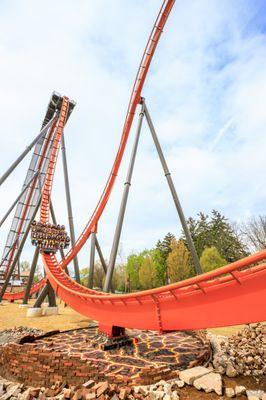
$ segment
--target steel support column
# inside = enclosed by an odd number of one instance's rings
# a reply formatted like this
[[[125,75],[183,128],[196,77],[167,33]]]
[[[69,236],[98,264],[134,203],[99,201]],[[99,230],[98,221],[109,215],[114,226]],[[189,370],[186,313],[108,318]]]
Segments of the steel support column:
[[[3,259],[1,261],[0,266],[1,268],[4,262],[8,257],[13,248],[16,246],[16,241],[14,241],[14,242],[11,246]]]
[[[48,297],[49,307],[56,307],[56,297],[53,289],[49,281],[47,281],[48,291]]]
[[[67,164],[66,151],[64,136],[64,134],[63,133],[61,140],[62,158],[63,164],[64,176],[66,195],[67,204],[68,216],[69,222],[70,236],[72,247],[74,246],[75,242],[75,234],[73,220],[72,206],[71,202],[70,189],[69,181]],[[80,274],[79,270],[78,259],[76,255],[73,260],[74,265],[75,277],[77,282],[80,283]]]
[[[34,304],[33,308],[40,308],[43,302],[48,294],[49,290],[49,286],[48,281],[47,282],[43,287],[36,300]]]
[[[201,274],[202,270],[196,250],[183,212],[173,181],[170,173],[159,141],[153,124],[144,99],[143,98],[144,113],[150,130],[158,153],[164,172],[166,178],[174,201],[181,223],[185,234],[189,249],[190,250],[197,274]]]
[[[125,212],[129,191],[131,185],[131,181],[135,162],[138,145],[144,114],[144,107],[142,103],[141,111],[139,115],[139,118],[136,135],[133,147],[129,166],[122,199],[118,218],[115,233],[108,266],[105,281],[103,290],[106,292],[109,292],[111,285],[112,278],[116,260],[117,254],[121,233]]]
[[[89,271],[88,278],[88,288],[93,288],[94,267],[95,259],[95,254],[96,236],[96,232],[97,228],[95,227],[91,234],[91,238],[90,257]]]
[[[40,199],[34,211],[31,219],[20,243],[17,251],[13,261],[10,267],[4,283],[1,289],[0,296],[0,303],[6,290],[11,278],[15,268],[20,256],[31,228],[31,222],[34,220],[38,210],[40,203]]]
[[[3,175],[0,179],[0,187],[7,178],[14,170],[18,165],[24,158],[32,148],[41,138],[46,133],[53,123],[56,118],[57,118],[57,113],[47,124],[40,132],[35,138],[26,148],[21,154],[13,163],[9,168]]]
[[[22,304],[27,304],[28,302],[33,281],[36,268],[39,255],[39,249],[40,248],[36,247],[30,270],[30,272],[25,290]]]
[[[18,202],[25,192],[29,187],[37,175],[39,175],[39,171],[37,171],[32,177],[28,183],[19,195],[11,206],[6,213],[0,222],[0,228],[2,225],[10,214]]]
[[[95,237],[95,243],[96,249],[100,259],[103,269],[106,275],[107,270],[107,266],[101,250],[101,248],[98,241],[96,234]]]

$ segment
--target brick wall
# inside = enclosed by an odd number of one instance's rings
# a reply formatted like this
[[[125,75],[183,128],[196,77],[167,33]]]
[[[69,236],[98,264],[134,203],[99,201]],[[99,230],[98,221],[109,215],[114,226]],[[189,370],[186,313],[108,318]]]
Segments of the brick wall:
[[[126,375],[124,378],[115,376],[109,376],[99,371],[101,368],[101,360],[95,361],[82,360],[79,355],[74,355],[68,356],[56,351],[49,351],[49,349],[40,349],[36,350],[36,345],[27,343],[22,345],[11,343],[0,347],[0,375],[7,379],[25,383],[27,385],[48,387],[57,381],[62,381],[70,384],[79,385],[91,379],[96,381],[101,380],[107,380],[110,382],[120,383],[122,382],[126,383],[149,384],[162,379],[170,379],[177,376],[177,372],[172,371],[167,366],[159,367],[144,367],[136,379],[132,382],[132,377]]]

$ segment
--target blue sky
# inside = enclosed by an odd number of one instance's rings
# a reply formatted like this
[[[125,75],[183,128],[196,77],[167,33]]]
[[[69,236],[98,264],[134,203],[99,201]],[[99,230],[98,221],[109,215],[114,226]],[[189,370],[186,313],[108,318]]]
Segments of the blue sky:
[[[264,1],[224,0],[191,0],[176,2],[162,37],[143,91],[169,165],[186,216],[194,216],[200,211],[209,212],[215,207],[232,220],[241,221],[252,215],[265,213],[266,92],[266,5]],[[0,175],[38,132],[51,93],[54,89],[78,102],[65,131],[72,191],[73,208],[77,235],[81,232],[97,202],[109,172],[118,144],[132,84],[146,40],[161,4],[161,0],[100,0],[96,1],[74,0],[37,2],[33,0],[1,0],[0,5],[0,73],[1,96],[0,119],[1,158]],[[180,225],[146,124],[144,123],[121,241],[124,258],[129,252],[152,246],[169,231],[180,235]],[[129,148],[127,152],[109,204],[99,226],[99,236],[106,258],[109,254],[129,157]],[[21,166],[2,188],[0,210],[1,216],[20,190],[29,161],[25,160]],[[59,221],[66,224],[67,220],[63,187],[61,160],[59,160],[53,196]],[[89,257],[89,243],[81,253],[81,264],[86,265]],[[10,220],[0,234],[0,246],[4,243]],[[32,251],[28,245],[24,258],[29,258]],[[130,148],[134,134],[135,123],[129,143]]]

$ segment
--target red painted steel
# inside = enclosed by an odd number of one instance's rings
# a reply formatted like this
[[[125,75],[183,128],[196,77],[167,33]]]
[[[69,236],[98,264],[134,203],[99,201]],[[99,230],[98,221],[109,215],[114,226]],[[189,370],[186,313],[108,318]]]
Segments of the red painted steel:
[[[163,3],[151,33],[144,52],[133,87],[129,103],[119,148],[113,166],[106,185],[99,202],[89,222],[74,246],[67,255],[65,259],[60,264],[62,268],[65,268],[75,256],[86,242],[101,216],[111,193],[121,162],[137,106],[140,102],[141,98],[141,93],[148,70],[154,53],[156,48],[164,26],[173,6],[175,0],[165,0]],[[48,220],[49,210],[45,210],[44,212]],[[9,300],[13,300],[11,293],[8,294]],[[23,298],[23,292],[20,292],[20,298]],[[60,133],[58,136],[59,143],[61,139]],[[16,294],[16,299],[18,298],[18,294]],[[3,298],[7,298],[5,294]]]
[[[112,169],[101,197],[86,227],[71,250],[69,251],[64,260],[60,262],[61,267],[64,268],[70,263],[86,242],[95,226],[99,220],[109,199],[122,159],[137,106],[141,100],[141,94],[145,79],[148,72],[151,61],[158,43],[165,24],[174,4],[175,0],[165,0],[163,3],[158,15],[144,51],[133,87],[124,124],[120,143]]]
[[[19,300],[23,299],[24,295],[24,290],[23,290],[16,293],[14,292],[5,292],[3,299],[7,300],[8,301],[12,301]],[[47,279],[45,278],[42,279],[31,287],[30,294],[31,295],[38,292],[44,285],[45,284]]]
[[[123,295],[115,295],[98,292],[84,287],[75,282],[65,273],[63,269],[79,251],[88,238],[99,219],[109,198],[122,158],[137,105],[140,101],[141,92],[150,63],[164,25],[173,5],[174,1],[169,0],[164,2],[145,50],[133,89],[125,122],[120,145],[113,167],[103,194],[88,224],[73,248],[68,254],[65,260],[59,263],[54,255],[42,254],[43,260],[48,278],[57,295],[78,312],[88,317],[96,319],[109,331],[111,326],[115,326],[164,331],[179,329],[195,329],[229,325],[266,320],[266,311],[264,306],[266,297],[266,264],[253,265],[266,259],[266,250],[260,252],[214,271],[174,284],[142,292]],[[49,214],[49,202],[59,145],[65,122],[68,99],[64,98],[63,104],[56,133],[57,140],[53,148],[46,178],[44,194],[41,205],[41,222],[48,222]]]
[[[39,178],[40,177],[36,176],[30,186],[28,195],[27,196],[23,209],[21,216],[20,222],[18,228],[16,238],[14,242],[15,243],[17,242],[21,233],[30,204],[31,199],[34,191],[34,189]],[[50,130],[46,140],[43,147],[38,163],[36,170],[41,170],[42,165],[48,148],[49,143],[53,134],[55,127],[56,121],[55,121]],[[13,259],[14,254],[17,246],[13,246],[12,250],[9,256],[9,260],[4,275],[4,277],[6,277]]]
[[[75,310],[88,317],[96,319],[109,331],[111,326],[116,326],[165,331],[180,329],[198,329],[208,327],[222,326],[266,320],[266,311],[264,306],[266,297],[266,264],[253,265],[266,259],[266,250],[260,252],[222,268],[178,283],[142,292],[123,295],[115,295],[99,292],[83,287],[71,279],[63,270],[83,246],[98,222],[108,200],[121,162],[134,116],[136,108],[140,101],[141,92],[150,63],[164,25],[175,0],[169,0],[164,2],[150,37],[143,56],[131,96],[119,148],[112,170],[101,198],[89,222],[73,248],[68,254],[65,260],[59,263],[54,255],[42,254],[47,276],[56,293],[60,297]],[[68,108],[68,99],[64,97],[61,111],[56,128],[55,137],[45,182],[41,206],[41,222],[48,222],[49,216],[49,205],[56,162]],[[32,291],[40,284],[33,286]]]
[[[20,224],[19,224],[17,236],[14,242],[15,243],[18,239],[23,227],[27,213],[37,180],[39,179],[37,175],[31,184],[31,186],[23,208]],[[48,148],[49,144],[52,139],[56,126],[56,119],[50,130],[43,146],[37,166],[37,170],[41,170]],[[9,292],[5,292],[3,296],[4,300],[12,301],[19,300],[23,299],[24,295],[24,290],[15,293]],[[40,290],[44,284],[46,280],[42,278],[39,282],[34,285],[31,289],[30,294],[33,294]],[[6,276],[11,265],[13,258],[15,252],[16,246],[14,246],[9,257],[9,261],[5,272],[5,276]]]
[[[113,295],[101,293],[96,294],[92,291],[73,282],[64,272],[52,257],[43,255],[48,278],[57,294],[61,298],[70,306],[81,314],[99,321],[103,326],[118,326],[130,328],[158,330],[158,332],[181,329],[197,329],[257,322],[266,320],[265,300],[266,296],[266,264],[251,267],[243,271],[239,270],[239,264],[234,264],[221,268],[213,273],[209,273],[177,283],[159,288],[125,295]],[[266,250],[256,255],[257,260],[266,258]],[[252,262],[250,257],[241,261],[247,266]],[[233,272],[236,278],[231,274]]]

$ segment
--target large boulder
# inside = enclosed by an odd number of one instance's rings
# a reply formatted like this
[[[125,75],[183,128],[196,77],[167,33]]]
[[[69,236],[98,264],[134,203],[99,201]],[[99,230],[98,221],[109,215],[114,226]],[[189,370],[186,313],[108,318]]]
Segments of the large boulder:
[[[191,385],[192,385],[195,380],[205,375],[210,373],[210,370],[207,368],[200,366],[196,366],[198,367],[191,368],[180,372],[179,376],[180,380],[184,381],[186,384]]]
[[[222,395],[222,380],[221,375],[217,373],[211,372],[195,380],[193,384],[195,388],[199,390],[203,390],[207,393],[214,392],[218,395]]]

